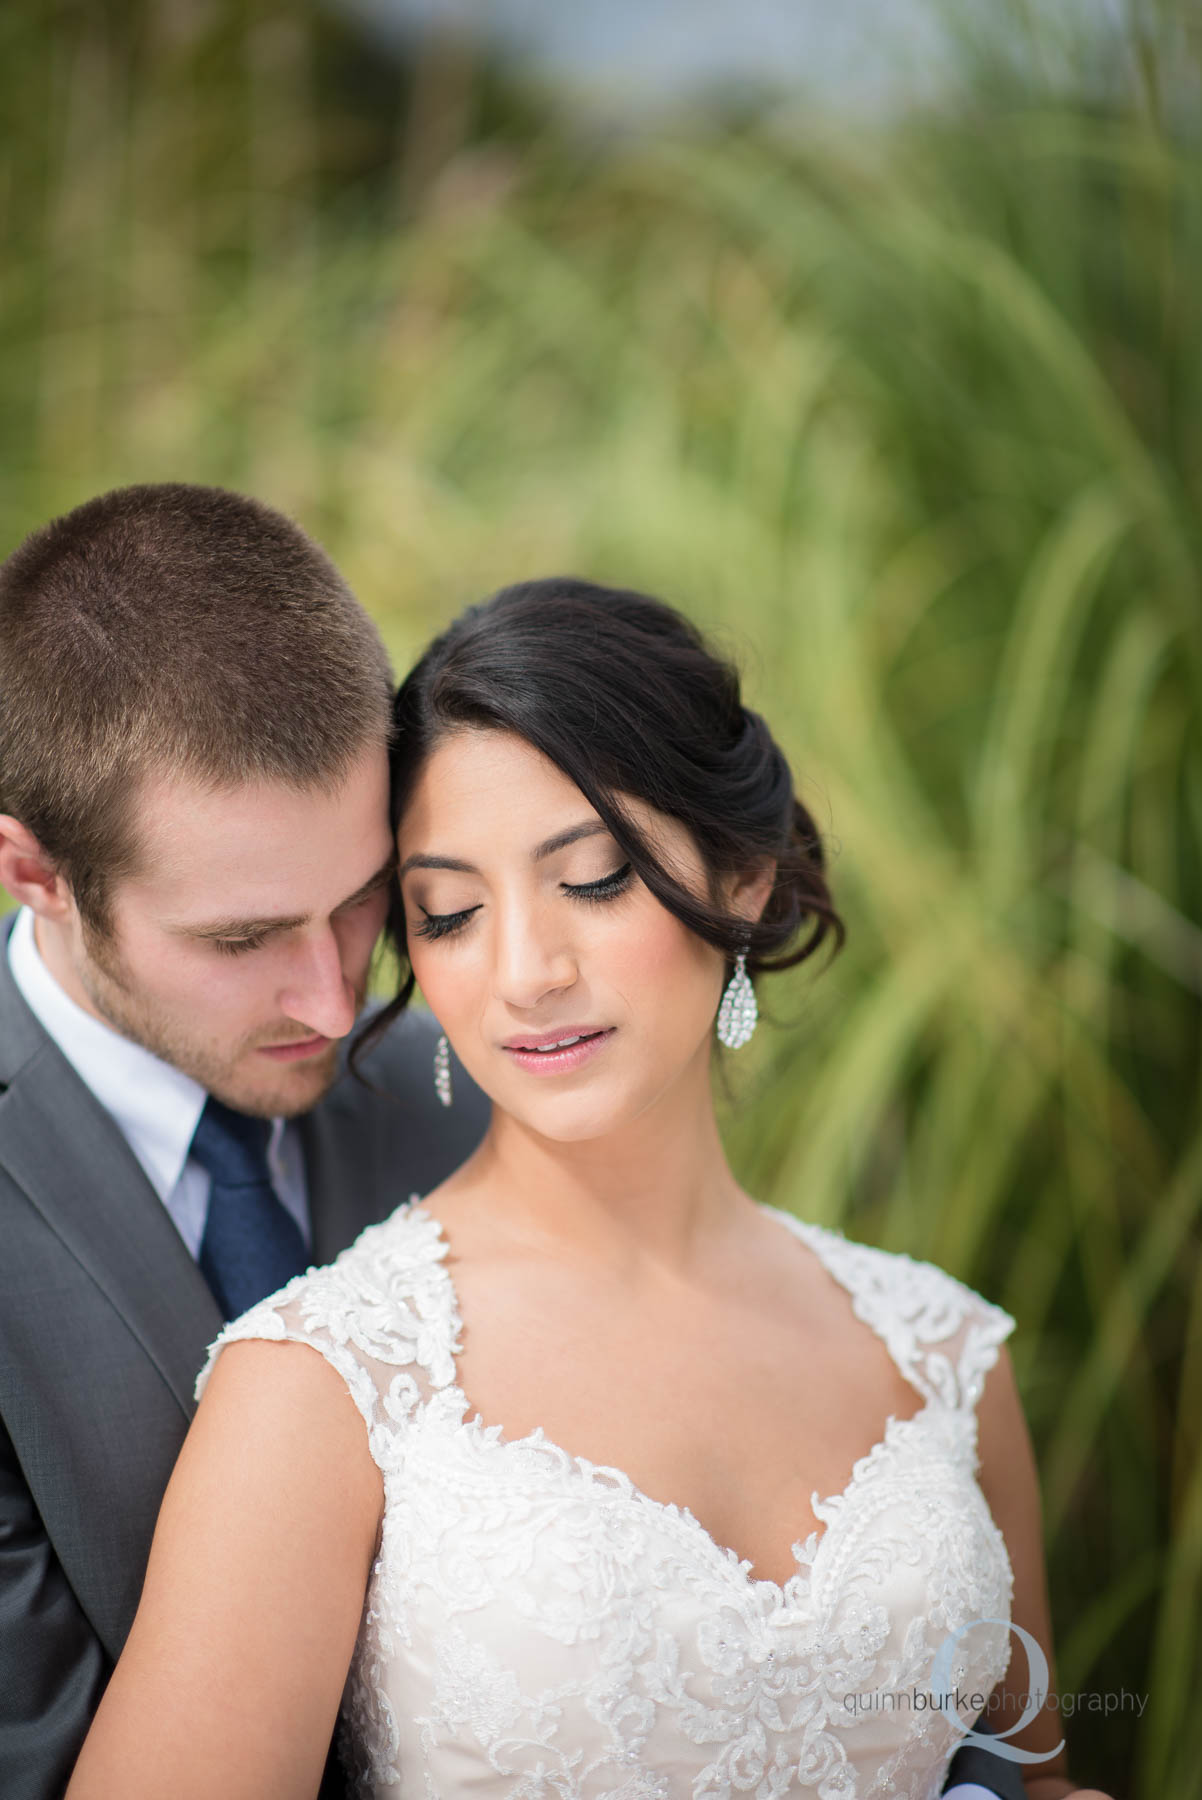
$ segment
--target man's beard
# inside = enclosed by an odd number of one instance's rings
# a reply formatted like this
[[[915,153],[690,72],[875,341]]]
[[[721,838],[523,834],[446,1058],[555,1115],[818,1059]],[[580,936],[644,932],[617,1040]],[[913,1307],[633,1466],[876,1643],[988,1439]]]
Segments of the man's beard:
[[[291,1117],[308,1112],[331,1088],[340,1075],[338,1045],[333,1042],[325,1052],[275,1071],[268,1059],[262,1059],[262,1082],[251,1085],[239,1063],[263,1044],[286,1042],[294,1022],[282,1020],[269,1037],[256,1034],[229,1050],[188,1035],[178,1022],[162,1017],[142,995],[112,940],[90,930],[84,933],[87,956],[76,973],[94,1008],[115,1030],[191,1078],[211,1094],[237,1111],[262,1118]],[[362,1008],[364,995],[356,994],[356,1013]]]

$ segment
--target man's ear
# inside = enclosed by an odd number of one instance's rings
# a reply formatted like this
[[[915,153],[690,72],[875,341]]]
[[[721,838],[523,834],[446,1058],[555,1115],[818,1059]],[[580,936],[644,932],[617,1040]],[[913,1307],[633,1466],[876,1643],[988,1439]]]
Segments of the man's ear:
[[[57,922],[65,921],[72,911],[73,903],[67,885],[33,833],[13,816],[0,814],[0,885],[20,904],[27,905],[38,916]]]
[[[765,857],[732,879],[727,885],[726,901],[731,911],[739,914],[750,923],[758,921],[772,891],[776,876],[777,865],[775,859]]]

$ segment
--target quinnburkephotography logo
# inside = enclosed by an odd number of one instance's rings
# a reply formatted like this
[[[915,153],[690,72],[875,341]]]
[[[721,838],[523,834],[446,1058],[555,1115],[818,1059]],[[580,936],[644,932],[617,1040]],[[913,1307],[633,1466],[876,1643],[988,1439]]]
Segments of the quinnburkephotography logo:
[[[1021,1763],[1035,1763],[1048,1760],[1065,1747],[1063,1738],[1053,1749],[1041,1753],[1024,1750],[1003,1740],[1021,1730],[1038,1716],[1048,1691],[1049,1672],[1045,1656],[1036,1639],[1022,1627],[1010,1621],[984,1619],[968,1622],[943,1640],[935,1656],[931,1672],[931,1698],[944,1697],[946,1713],[963,1735],[965,1742],[981,1745],[997,1756]],[[1028,1680],[1023,1711],[1017,1721],[1007,1729],[985,1735],[965,1726],[958,1710],[959,1693],[952,1686],[952,1662],[955,1646],[967,1632],[980,1625],[996,1625],[1018,1636],[1027,1653]],[[987,1697],[982,1697],[981,1704],[974,1709],[974,1717],[987,1705]],[[964,1703],[971,1708],[975,1694]]]
[[[891,1711],[943,1712],[967,1744],[976,1744],[998,1757],[1029,1765],[1049,1760],[1064,1748],[1064,1740],[1045,1752],[1030,1751],[1004,1741],[1027,1727],[1048,1704],[1064,1718],[1080,1711],[1109,1713],[1133,1710],[1141,1717],[1149,1696],[1130,1693],[1092,1692],[1049,1694],[1047,1661],[1038,1642],[1025,1629],[1009,1620],[981,1619],[968,1621],[942,1641],[932,1663],[929,1689],[879,1690],[844,1695],[843,1704],[851,1714]],[[992,1723],[989,1734],[978,1732],[965,1722],[963,1715],[977,1720],[982,1712],[991,1715],[1003,1706],[1002,1696],[968,1690],[958,1685],[953,1676],[953,1656],[960,1639],[975,1628],[993,1626],[1019,1637],[1027,1654],[1027,1691],[1008,1696],[1008,1706],[1022,1705],[1019,1718],[1005,1729]]]

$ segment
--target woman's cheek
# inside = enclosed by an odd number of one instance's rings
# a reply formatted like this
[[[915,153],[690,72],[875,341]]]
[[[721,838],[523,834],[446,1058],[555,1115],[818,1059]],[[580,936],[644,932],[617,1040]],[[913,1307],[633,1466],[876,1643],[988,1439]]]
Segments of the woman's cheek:
[[[652,899],[641,919],[612,934],[607,946],[610,983],[618,991],[629,994],[633,1002],[646,1001],[647,996],[677,990],[682,1001],[688,986],[695,987],[698,1007],[708,1007],[712,989],[715,1007],[721,983],[722,957]]]
[[[420,948],[411,947],[409,955],[410,965],[418,988],[429,1009],[441,1023],[449,1023],[448,1009],[453,1009],[454,983],[446,980],[446,969],[439,970],[438,959],[425,945]]]
[[[454,936],[429,944],[419,944],[410,955],[410,962],[417,985],[427,1005],[444,1030],[455,1040],[457,1052],[466,1063],[473,1057],[472,1036],[479,1037],[481,1016],[486,1004],[489,985],[487,962],[479,946]]]

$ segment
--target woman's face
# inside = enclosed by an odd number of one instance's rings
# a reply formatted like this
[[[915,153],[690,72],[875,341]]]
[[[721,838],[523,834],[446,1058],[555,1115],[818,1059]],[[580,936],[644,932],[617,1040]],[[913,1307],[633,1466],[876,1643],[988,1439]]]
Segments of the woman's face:
[[[601,1136],[639,1116],[688,1073],[704,1081],[724,972],[723,956],[680,923],[643,885],[587,800],[566,775],[524,740],[503,731],[464,729],[441,739],[426,763],[400,824],[398,844],[409,954],[419,987],[469,1073],[501,1108],[544,1136],[567,1143]],[[685,828],[635,801],[626,804],[669,870],[703,896],[708,884],[697,848]]]

